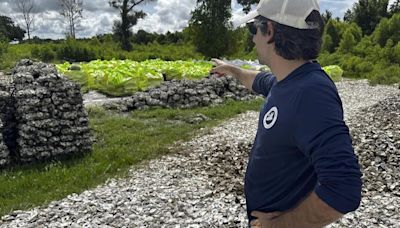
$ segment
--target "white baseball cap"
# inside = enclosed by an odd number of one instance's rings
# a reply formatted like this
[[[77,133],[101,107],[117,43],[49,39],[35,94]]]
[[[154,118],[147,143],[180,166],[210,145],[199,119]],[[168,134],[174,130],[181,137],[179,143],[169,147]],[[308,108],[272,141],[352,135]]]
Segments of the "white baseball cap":
[[[300,29],[315,29],[316,25],[307,23],[306,19],[310,14],[314,10],[320,11],[319,6],[319,0],[260,0],[256,10],[252,11],[243,17],[233,23],[235,28],[257,17],[258,16],[262,16],[278,23],[292,27]]]

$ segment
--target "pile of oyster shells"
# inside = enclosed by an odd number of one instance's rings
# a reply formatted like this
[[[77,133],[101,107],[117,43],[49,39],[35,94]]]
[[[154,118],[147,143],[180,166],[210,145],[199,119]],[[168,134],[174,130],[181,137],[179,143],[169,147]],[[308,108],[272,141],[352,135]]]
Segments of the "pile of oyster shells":
[[[395,96],[386,99],[373,106],[363,110],[363,114],[356,116],[351,126],[355,150],[358,155],[360,163],[363,169],[364,189],[366,194],[386,193],[391,193],[400,197],[400,96]]]

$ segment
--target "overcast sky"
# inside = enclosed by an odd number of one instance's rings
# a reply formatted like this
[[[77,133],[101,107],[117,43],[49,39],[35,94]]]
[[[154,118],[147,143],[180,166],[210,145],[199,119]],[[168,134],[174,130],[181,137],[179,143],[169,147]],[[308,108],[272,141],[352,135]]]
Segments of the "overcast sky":
[[[138,24],[132,29],[135,32],[140,29],[150,32],[165,33],[168,31],[179,31],[186,27],[190,16],[190,12],[196,7],[196,0],[155,0],[157,1],[137,6],[137,7],[147,13],[146,17],[138,22]],[[77,37],[91,37],[98,34],[111,33],[114,20],[118,19],[118,11],[109,6],[108,0],[84,0],[83,7],[83,18],[77,27]],[[60,7],[58,0],[34,0],[37,6],[36,13],[36,18],[34,27],[33,36],[38,36],[42,38],[50,38],[54,39],[63,38],[67,28],[65,21],[59,13]],[[327,9],[333,12],[333,16],[342,18],[345,11],[350,8],[356,0],[319,0],[322,13]],[[16,6],[15,0],[0,0],[0,15],[5,15],[22,25],[22,15]],[[232,21],[243,15],[241,6],[232,0],[233,16]],[[394,0],[389,1],[394,3]]]

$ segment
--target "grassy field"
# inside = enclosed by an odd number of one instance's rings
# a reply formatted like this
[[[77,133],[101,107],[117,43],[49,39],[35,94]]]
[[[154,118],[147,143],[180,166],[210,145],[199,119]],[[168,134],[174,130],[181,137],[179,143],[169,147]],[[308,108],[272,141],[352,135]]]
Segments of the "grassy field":
[[[137,111],[124,115],[108,112],[98,108],[89,108],[90,124],[96,139],[93,152],[82,158],[76,158],[62,162],[56,161],[50,164],[32,165],[5,170],[0,173],[0,216],[7,214],[14,210],[24,210],[40,205],[44,205],[52,201],[61,199],[72,193],[79,193],[103,183],[110,178],[125,176],[130,167],[147,160],[153,159],[169,153],[175,153],[167,148],[179,140],[188,140],[198,134],[203,134],[211,127],[218,125],[223,121],[247,110],[259,111],[264,99],[257,99],[247,102],[230,101],[225,104],[214,107],[206,107],[186,110],[174,109],[155,109],[144,111]],[[193,125],[184,121],[199,113],[203,114],[210,119]]]

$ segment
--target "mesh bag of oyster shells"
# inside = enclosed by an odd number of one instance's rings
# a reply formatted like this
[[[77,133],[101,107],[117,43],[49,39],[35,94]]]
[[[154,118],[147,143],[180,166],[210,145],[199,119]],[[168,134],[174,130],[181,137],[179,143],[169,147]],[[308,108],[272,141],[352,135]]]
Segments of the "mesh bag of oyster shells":
[[[254,98],[256,94],[246,89],[246,87],[240,84],[240,82],[231,76],[218,78],[209,74],[209,77],[194,81],[190,80],[177,80],[165,81],[159,86],[143,92],[138,92],[134,95],[132,97],[106,103],[102,105],[106,109],[122,111],[131,111],[137,109],[139,110],[157,106],[167,108],[191,108],[198,107],[221,104],[225,99],[242,100],[250,100]]]
[[[9,164],[10,160],[9,153],[9,151],[7,147],[4,142],[2,135],[1,133],[0,136],[0,168],[5,166]],[[3,123],[1,119],[0,120],[0,130],[3,131]]]
[[[80,86],[58,73],[53,65],[27,60],[23,60],[17,64],[13,70],[13,87],[10,92],[14,100],[13,104],[15,125],[14,130],[14,137],[8,139],[10,149],[15,156],[14,160],[25,163],[58,158],[68,157],[72,155],[79,155],[91,151],[92,143],[88,121],[88,116],[83,106],[83,100],[80,91]]]
[[[7,120],[7,116],[8,108],[10,101],[10,94],[8,91],[8,82],[1,80],[0,83],[0,111],[1,109],[0,116],[0,131],[2,134],[0,134],[0,168],[1,168],[9,164],[11,159],[10,158],[10,153],[6,145],[4,138],[3,139],[3,133],[7,133],[7,128],[8,127],[3,124]]]

